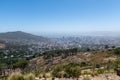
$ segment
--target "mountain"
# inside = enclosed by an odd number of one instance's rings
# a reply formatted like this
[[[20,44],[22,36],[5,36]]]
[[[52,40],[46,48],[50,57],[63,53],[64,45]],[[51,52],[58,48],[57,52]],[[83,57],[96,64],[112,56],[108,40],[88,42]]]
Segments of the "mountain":
[[[15,31],[17,32],[12,32],[0,33],[0,40],[11,40],[12,41],[19,40],[17,41],[22,40],[29,40],[40,41],[44,41],[42,42],[50,40],[47,38],[41,37],[43,36],[38,36],[27,33],[20,31]]]

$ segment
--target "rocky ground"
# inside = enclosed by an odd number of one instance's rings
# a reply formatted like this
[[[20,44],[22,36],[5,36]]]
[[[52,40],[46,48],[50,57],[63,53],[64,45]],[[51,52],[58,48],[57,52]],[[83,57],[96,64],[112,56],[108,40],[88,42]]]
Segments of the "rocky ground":
[[[114,74],[100,74],[102,75],[94,76],[95,77],[88,75],[80,76],[78,80],[120,80],[120,76],[118,76]],[[76,80],[78,79],[66,78],[55,78],[54,80]],[[51,78],[46,78],[48,79],[41,78],[43,79],[36,78],[36,80],[53,80]]]

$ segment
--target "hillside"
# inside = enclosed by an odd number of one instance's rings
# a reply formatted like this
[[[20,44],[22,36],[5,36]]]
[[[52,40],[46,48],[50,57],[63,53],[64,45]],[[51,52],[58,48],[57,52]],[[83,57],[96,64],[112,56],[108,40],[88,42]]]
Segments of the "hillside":
[[[33,70],[33,71],[38,70],[44,71],[49,70],[47,71],[51,70],[50,71],[56,67],[56,66],[61,65],[66,65],[70,63],[81,64],[85,65],[84,64],[87,66],[81,66],[81,69],[83,69],[87,67],[90,68],[88,67],[92,68],[94,63],[96,65],[101,65],[101,67],[105,67],[108,62],[111,61],[115,61],[117,58],[117,56],[111,53],[114,53],[111,51],[91,51],[89,52],[79,52],[75,54],[71,55],[65,54],[69,56],[63,57],[63,55],[57,56],[52,57],[44,58],[44,56],[38,57],[33,59],[29,62],[29,66],[26,68],[29,68]]]
[[[31,72],[37,77],[41,78],[41,75],[43,78],[43,75],[47,76],[47,78],[57,77],[58,78],[66,78],[62,80],[66,80],[68,77],[68,80],[70,80],[71,76],[71,74],[73,75],[79,73],[81,73],[77,75],[80,79],[81,80],[85,80],[80,77],[84,78],[86,74],[90,79],[95,78],[95,80],[102,80],[100,76],[102,75],[103,80],[105,78],[106,80],[106,76],[104,75],[110,74],[109,76],[113,75],[112,76],[113,79],[114,77],[118,78],[114,80],[118,80],[119,77],[116,74],[116,73],[115,69],[119,67],[120,59],[118,56],[120,51],[120,48],[116,48],[103,50],[93,51],[79,51],[78,49],[74,48],[71,49],[63,50],[55,50],[47,51],[40,55],[36,57],[33,57],[28,60],[29,59],[24,60],[26,59],[19,60],[13,64],[13,71],[19,70],[26,74]],[[76,70],[74,71],[70,72],[67,72],[72,70]],[[77,70],[78,72],[76,73],[75,71]],[[42,79],[37,79],[40,80]],[[74,75],[73,77],[75,77]],[[69,71],[66,71],[67,70]],[[99,79],[96,79],[97,78]]]
[[[0,40],[9,40],[7,41],[12,40],[10,41],[19,40],[17,41],[22,40],[29,40],[42,41],[47,41],[48,39],[41,36],[38,36],[27,33],[20,31],[15,31],[17,32],[12,32],[0,33]]]

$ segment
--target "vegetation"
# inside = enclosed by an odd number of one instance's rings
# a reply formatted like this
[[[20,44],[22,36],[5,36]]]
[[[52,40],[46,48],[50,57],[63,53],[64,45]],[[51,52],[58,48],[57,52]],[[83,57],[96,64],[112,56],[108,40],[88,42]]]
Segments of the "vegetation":
[[[18,72],[14,72],[16,73],[12,73],[8,79],[9,80],[24,80],[24,78],[22,74]]]
[[[88,77],[84,77],[83,80],[92,80]]]
[[[114,49],[114,53],[117,55],[120,55],[120,47]]]
[[[22,59],[9,58],[9,59],[8,63],[4,63],[4,62],[8,62],[5,59],[2,59],[0,66],[1,68],[5,66],[9,66],[8,65],[9,62],[10,66],[12,63],[12,68],[14,69],[19,68],[23,71],[27,73],[29,73],[30,72],[26,72],[29,70],[34,73],[34,75],[32,74],[25,75],[25,76],[19,73],[14,73],[7,79],[12,80],[32,80],[36,77],[34,76],[41,78],[43,77],[46,78],[46,73],[47,73],[51,74],[53,78],[79,78],[80,75],[91,75],[95,76],[101,74],[110,73],[111,71],[114,72],[113,70],[117,68],[120,68],[120,60],[119,56],[118,56],[120,52],[120,48],[113,49],[109,50],[99,51],[94,51],[82,52],[78,52],[78,49],[74,48],[73,49],[61,50],[57,50],[49,51],[45,52],[38,57],[40,58],[35,58],[34,60],[30,60],[30,61],[24,58],[20,57]],[[1,52],[0,56],[4,56],[6,55]],[[84,80],[90,80],[89,78],[85,78]],[[36,63],[36,62],[40,62],[41,63]],[[10,53],[9,57],[11,55]],[[61,63],[65,62],[64,63],[64,64]],[[23,52],[25,51],[20,51]],[[107,49],[107,46],[106,47]]]
[[[98,72],[96,73],[100,74],[104,74],[105,70],[104,69],[100,69],[96,71]]]
[[[115,68],[120,68],[120,58],[119,58],[113,63],[114,67]]]
[[[29,74],[28,74],[24,76],[24,80],[35,80],[35,76],[31,73]]]
[[[59,56],[62,56],[62,58],[66,58],[67,56],[71,56],[77,54],[78,50],[77,48],[71,48],[73,49],[61,50],[57,50],[47,51],[43,53],[44,58],[46,59]]]
[[[80,78],[78,77],[82,74],[81,73],[80,67],[69,67],[68,69],[67,67],[65,71],[68,75],[68,77],[76,78]]]
[[[28,61],[26,60],[19,60],[19,61],[14,63],[13,66],[14,68],[18,68],[19,67],[23,68],[27,65]]]
[[[52,75],[55,77],[61,78],[62,77],[71,78],[69,77],[73,78],[77,78],[81,75],[81,71],[79,66],[67,65],[63,65],[65,66],[58,66],[53,70]]]
[[[16,73],[12,73],[9,77],[8,80],[35,80],[35,76],[31,73],[26,75],[22,75],[22,74],[18,72],[14,72]]]
[[[52,75],[55,77],[61,78],[64,77],[64,70],[63,66],[56,66],[54,70],[52,71]]]
[[[36,76],[38,76],[42,73],[39,71],[35,71],[34,74]]]

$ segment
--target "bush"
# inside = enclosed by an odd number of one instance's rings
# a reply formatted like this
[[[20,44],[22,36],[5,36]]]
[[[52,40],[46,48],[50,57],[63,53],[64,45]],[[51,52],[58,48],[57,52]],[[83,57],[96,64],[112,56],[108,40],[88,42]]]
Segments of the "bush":
[[[100,64],[96,64],[95,66],[96,68],[100,68],[101,65]]]
[[[24,80],[35,80],[35,76],[34,75],[30,73],[30,74],[24,76]]]
[[[18,72],[14,72],[16,73],[13,73],[9,76],[8,80],[24,80],[24,78],[22,74]]]
[[[63,77],[68,78],[72,77],[73,78],[77,78],[81,75],[81,71],[79,65],[75,63],[76,64],[73,63],[68,64],[63,66],[58,66],[55,68],[54,69],[52,72],[53,77],[62,78]]]
[[[81,75],[81,71],[79,67],[68,67],[70,68],[66,68],[65,72],[70,76],[68,77],[77,78]]]
[[[92,80],[88,77],[84,77],[83,80]]]
[[[120,68],[120,58],[118,58],[114,63],[114,67],[116,68]]]
[[[0,80],[8,80],[8,78],[6,77],[2,78]]]
[[[16,68],[20,67],[23,68],[27,65],[28,61],[26,60],[20,60],[12,65],[14,66],[12,67]]]
[[[43,78],[43,74],[41,73],[36,77]]]
[[[36,77],[37,76],[38,76],[42,73],[39,71],[37,71],[34,73]]]
[[[119,47],[115,49],[114,48],[114,52],[116,55],[120,55],[120,47]]]
[[[58,66],[53,70],[52,74],[54,77],[58,77],[59,78],[63,77],[64,74],[63,71],[64,73],[63,68],[62,66]]]
[[[97,71],[98,74],[102,74],[106,71],[104,69],[100,69],[98,70]]]
[[[88,71],[84,71],[83,75],[88,75],[92,73]]]

